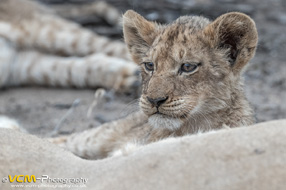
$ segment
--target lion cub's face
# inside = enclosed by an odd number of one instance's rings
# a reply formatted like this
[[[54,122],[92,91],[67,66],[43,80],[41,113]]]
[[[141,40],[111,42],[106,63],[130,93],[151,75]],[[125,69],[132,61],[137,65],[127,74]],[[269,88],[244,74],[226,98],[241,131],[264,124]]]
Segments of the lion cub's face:
[[[225,107],[230,100],[232,89],[239,85],[239,78],[240,72],[243,67],[249,60],[253,56],[257,41],[257,35],[253,21],[248,17],[240,13],[230,13],[222,16],[212,23],[207,19],[200,17],[181,17],[171,24],[166,26],[159,26],[152,22],[146,21],[143,17],[132,11],[128,11],[124,16],[124,34],[127,45],[135,62],[139,64],[141,68],[143,88],[140,105],[144,113],[148,115],[150,124],[154,127],[163,127],[173,130],[178,129],[182,124],[198,115],[204,116],[205,114],[219,110]]]

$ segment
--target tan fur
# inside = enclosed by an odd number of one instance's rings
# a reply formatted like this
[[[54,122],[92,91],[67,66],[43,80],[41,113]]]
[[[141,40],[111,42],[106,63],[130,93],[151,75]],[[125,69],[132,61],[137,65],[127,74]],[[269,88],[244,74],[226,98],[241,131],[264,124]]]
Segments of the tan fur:
[[[88,178],[85,189],[99,190],[114,189],[120,190],[127,189],[156,189],[161,190],[176,189],[185,190],[190,189],[199,190],[203,189],[214,190],[252,190],[256,189],[263,190],[285,190],[286,168],[286,120],[261,123],[247,127],[220,130],[220,131],[187,136],[179,138],[170,138],[147,145],[127,156],[119,156],[97,161],[90,161],[78,158],[69,152],[46,141],[31,135],[25,134],[10,130],[0,129],[0,169],[1,179],[10,175],[35,175],[37,178],[47,174],[50,178]],[[0,189],[16,189],[10,185],[21,185],[17,183],[4,183],[0,182]],[[32,185],[35,183],[25,183],[22,185]],[[43,183],[47,185],[55,185],[55,183]],[[41,185],[39,180],[36,185]],[[47,189],[55,189],[51,187]]]
[[[102,18],[110,24],[112,25],[116,25],[120,26],[120,21],[121,15],[119,11],[114,7],[103,1],[94,1],[96,2],[86,3],[82,5],[78,4],[76,4],[52,5],[52,9],[56,11],[57,14],[65,18],[74,19],[80,17],[91,16],[96,16]]]
[[[127,143],[140,143],[136,137],[144,137],[148,134],[149,126],[143,127],[146,122],[147,117],[141,113],[136,113],[121,120],[108,123],[101,126],[95,129],[88,130],[78,134],[75,134],[69,137],[64,138],[66,142],[57,143],[58,138],[52,139],[52,142],[55,142],[57,144],[64,144],[67,149],[79,156],[83,158],[90,159],[100,159],[111,156],[113,155],[115,151],[122,149],[126,146]]]
[[[124,33],[125,41],[135,62],[141,66],[142,82],[142,95],[140,99],[140,106],[143,112],[139,112],[133,115],[142,124],[138,127],[137,122],[127,122],[129,118],[105,124],[97,129],[81,134],[75,135],[67,141],[67,148],[77,155],[91,159],[96,159],[106,157],[123,148],[126,143],[135,141],[140,144],[144,144],[160,140],[164,138],[180,136],[222,128],[226,126],[231,127],[237,127],[250,125],[254,123],[253,112],[244,94],[241,76],[242,70],[255,53],[257,42],[257,31],[254,23],[247,15],[240,13],[228,13],[219,17],[213,22],[201,17],[181,17],[169,25],[160,25],[148,21],[133,11],[128,11],[123,15]],[[184,63],[198,64],[193,73],[182,72],[181,67]],[[163,98],[167,97],[166,101],[157,107],[151,100]],[[154,62],[154,70],[150,71],[143,65],[147,62]]]
[[[117,90],[128,91],[138,82],[136,75],[137,71],[137,67],[130,61],[128,52],[123,42],[116,41],[112,41],[104,37],[97,35],[90,31],[79,26],[78,24],[70,22],[58,16],[51,10],[34,2],[26,0],[4,0],[0,2],[0,40],[1,48],[6,52],[0,54],[1,63],[0,64],[1,71],[0,80],[0,86],[21,85],[29,85],[33,84],[53,86],[59,86],[68,87],[72,86],[79,87],[99,87],[112,88],[118,85]]]

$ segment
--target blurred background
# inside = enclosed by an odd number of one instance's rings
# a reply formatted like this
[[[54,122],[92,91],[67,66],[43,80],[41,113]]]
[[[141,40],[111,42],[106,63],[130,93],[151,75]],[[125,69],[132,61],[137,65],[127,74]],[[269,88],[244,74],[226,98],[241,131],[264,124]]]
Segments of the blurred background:
[[[286,32],[286,0],[280,0],[171,0],[106,0],[105,2],[117,9],[119,13],[124,13],[127,9],[132,9],[138,12],[148,19],[156,21],[159,23],[167,23],[171,22],[182,15],[199,15],[214,19],[224,13],[232,11],[237,11],[245,13],[252,17],[255,21],[258,29],[259,37],[259,42],[257,52],[255,57],[250,63],[244,75],[246,94],[256,113],[257,122],[286,118]],[[1,93],[0,98],[0,113],[13,117],[19,120],[29,132],[43,136],[61,121],[62,118],[71,107],[74,100],[80,99],[80,103],[75,106],[72,112],[61,125],[60,133],[65,134],[90,128],[95,127],[105,122],[122,117],[138,109],[136,97],[117,94],[107,97],[103,105],[97,106],[91,119],[86,119],[86,112],[93,99],[94,90],[60,89],[49,89],[37,87],[24,88],[8,89]],[[65,14],[67,12],[72,11],[74,7],[80,7],[87,4],[90,7],[99,1],[89,0],[37,0],[40,2],[52,8],[61,16],[78,23],[85,27],[90,29],[96,33],[115,39],[123,40],[122,29],[119,23],[113,23],[99,17],[94,14],[87,9],[82,9],[81,14]],[[82,14],[85,10],[88,14]]]

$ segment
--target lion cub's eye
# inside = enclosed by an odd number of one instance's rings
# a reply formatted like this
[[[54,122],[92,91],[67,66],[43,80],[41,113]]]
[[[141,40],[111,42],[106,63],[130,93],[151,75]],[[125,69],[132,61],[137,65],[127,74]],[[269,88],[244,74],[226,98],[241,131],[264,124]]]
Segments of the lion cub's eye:
[[[147,71],[154,71],[154,63],[152,62],[145,62],[144,64]]]
[[[197,69],[200,64],[195,64],[186,63],[182,64],[182,65],[179,72],[181,75],[182,72],[191,73],[197,70]]]

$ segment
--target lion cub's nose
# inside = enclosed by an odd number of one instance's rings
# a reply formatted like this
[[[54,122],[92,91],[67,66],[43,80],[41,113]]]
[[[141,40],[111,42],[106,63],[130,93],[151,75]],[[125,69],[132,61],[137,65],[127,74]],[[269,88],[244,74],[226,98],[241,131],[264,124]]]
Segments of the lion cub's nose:
[[[147,97],[148,101],[154,106],[158,107],[165,102],[168,98],[168,96],[166,97],[162,97],[153,99],[149,97]]]

